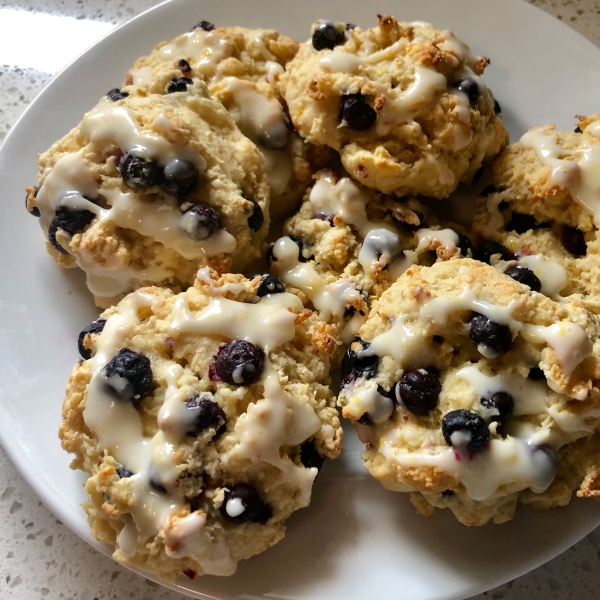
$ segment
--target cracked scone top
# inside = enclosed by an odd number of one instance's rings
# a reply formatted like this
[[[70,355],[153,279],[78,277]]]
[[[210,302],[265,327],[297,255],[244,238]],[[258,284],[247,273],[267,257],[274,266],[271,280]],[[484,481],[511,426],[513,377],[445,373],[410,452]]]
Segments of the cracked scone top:
[[[185,80],[190,81],[197,78],[207,83],[212,96],[223,103],[245,135],[258,146],[264,158],[264,168],[269,177],[271,189],[271,216],[273,220],[289,216],[295,209],[310,181],[311,163],[321,163],[327,155],[319,149],[306,144],[292,131],[280,97],[274,87],[286,65],[295,55],[298,49],[298,42],[273,30],[253,30],[240,27],[217,27],[205,20],[188,33],[183,34],[168,42],[161,42],[150,55],[137,60],[127,77],[127,82],[144,86],[154,93],[163,93],[173,85],[185,85]]]
[[[330,328],[305,309],[297,297],[286,293],[265,294],[260,277],[250,281],[239,275],[224,275],[218,280],[214,271],[202,268],[195,286],[175,296],[171,290],[154,287],[141,288],[101,315],[100,319],[82,332],[78,343],[83,360],[75,366],[67,387],[60,435],[64,449],[76,455],[71,467],[84,470],[90,476],[85,487],[90,497],[84,505],[94,537],[115,547],[114,558],[172,580],[179,575],[233,574],[238,561],[264,551],[284,537],[285,521],[292,512],[309,504],[313,482],[324,459],[338,456],[343,437],[329,384]]]
[[[412,267],[380,298],[343,360],[340,400],[344,415],[352,420],[367,448],[362,454],[367,470],[388,489],[407,492],[420,512],[430,514],[435,507],[450,508],[461,523],[479,526],[491,520],[499,524],[512,518],[518,501],[539,508],[567,505],[574,489],[581,496],[597,496],[596,479],[600,440],[595,432],[600,422],[600,364],[600,327],[596,318],[577,301],[557,303],[479,261],[464,259],[437,263],[430,267]]]
[[[317,310],[322,318],[336,326],[339,343],[347,344],[352,341],[358,328],[366,320],[369,306],[412,264],[470,255],[471,244],[467,236],[447,227],[441,228],[426,208],[415,199],[399,200],[365,187],[350,177],[345,177],[327,168],[315,174],[315,183],[307,193],[299,212],[286,222],[283,231],[285,236],[276,241],[270,253],[271,269],[288,288],[299,294]]]
[[[506,144],[508,136],[498,115],[500,109],[480,77],[489,60],[474,57],[468,48],[449,31],[438,32],[427,23],[400,23],[390,16],[380,17],[377,27],[367,30],[321,20],[314,25],[312,40],[303,44],[280,78],[280,90],[287,103],[294,127],[309,142],[330,146],[339,151],[345,169],[364,185],[400,195],[420,194],[440,198],[448,196],[461,181],[470,181],[483,162],[491,160]]]
[[[79,125],[39,157],[38,189],[29,188],[28,209],[39,215],[41,227],[48,238],[48,249],[62,267],[78,266],[86,272],[88,286],[100,307],[107,307],[141,285],[152,283],[185,287],[192,284],[199,267],[208,264],[221,271],[240,270],[257,255],[268,228],[269,190],[259,151],[239,130],[225,109],[217,102],[209,98],[204,84],[198,81],[184,91],[175,91],[166,95],[150,94],[134,86],[112,91],[87,113]]]

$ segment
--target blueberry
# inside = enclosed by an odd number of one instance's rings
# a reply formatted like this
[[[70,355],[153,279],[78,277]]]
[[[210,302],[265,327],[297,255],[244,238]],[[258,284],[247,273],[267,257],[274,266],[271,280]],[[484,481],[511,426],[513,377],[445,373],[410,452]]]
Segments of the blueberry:
[[[216,438],[225,431],[226,425],[226,415],[218,403],[208,398],[203,398],[198,394],[194,394],[186,403],[187,408],[192,412],[194,425],[192,429],[186,432],[187,435],[196,436],[210,428],[214,428]]]
[[[583,133],[583,131],[578,125],[574,130],[575,133]]]
[[[504,423],[509,420],[513,413],[514,407],[514,399],[510,393],[502,391],[494,393],[490,398],[481,398],[480,401],[482,405],[489,409],[496,409],[499,414],[493,417],[491,421],[496,421],[500,423]]]
[[[231,385],[248,385],[254,383],[260,379],[264,368],[265,359],[265,355],[263,350],[250,342],[243,340],[235,340],[221,347],[216,358],[215,364],[217,373],[225,382]]]
[[[55,219],[51,224],[48,231],[48,240],[53,247],[60,253],[65,254],[69,254],[67,250],[61,246],[57,239],[56,240],[56,235],[59,229],[56,223]]]
[[[252,214],[248,218],[248,224],[249,228],[253,231],[259,231],[262,227],[264,223],[264,214],[262,209],[258,203],[254,203]]]
[[[163,171],[157,162],[147,160],[141,157],[131,153],[126,153],[121,159],[119,163],[119,170],[124,181],[128,185],[133,188],[147,188],[162,184],[163,179]]]
[[[447,445],[452,446],[452,435],[456,432],[464,433],[466,437],[471,437],[465,446],[473,452],[478,452],[484,449],[488,442],[490,437],[489,429],[484,419],[475,413],[462,409],[448,412],[443,418],[442,423],[442,433]]]
[[[498,101],[495,98],[494,101],[494,112],[496,115],[500,115],[502,114],[502,110],[500,105]]]
[[[475,105],[479,99],[481,95],[479,87],[477,83],[474,79],[470,78],[466,78],[456,83],[456,89],[461,92],[466,94],[468,97],[471,105]]]
[[[207,239],[213,235],[222,228],[222,223],[220,215],[214,208],[207,204],[203,203],[199,203],[191,206],[179,217],[179,226],[185,236],[195,241],[202,241]]]
[[[572,254],[577,257],[586,256],[587,248],[583,232],[577,228],[567,225],[563,225],[562,234],[562,242],[564,247]]]
[[[123,347],[113,357],[103,370],[107,386],[114,395],[123,400],[137,404],[151,392],[153,376],[150,360],[146,356]]]
[[[215,25],[207,21],[204,20],[195,25],[192,30],[199,29],[201,29],[207,32],[209,32],[215,29]]]
[[[439,345],[443,344],[445,340],[443,336],[438,335],[434,335],[432,338],[433,342]]]
[[[320,470],[326,458],[319,454],[313,441],[307,441],[302,444],[300,448],[300,460],[303,465],[308,468],[316,468]]]
[[[484,315],[478,313],[474,313],[470,323],[469,336],[470,340],[477,346],[484,345],[499,355],[504,354],[512,347],[512,335],[510,329],[506,326],[492,321]]]
[[[299,237],[292,234],[288,236],[299,248],[298,257],[299,262],[306,262],[310,260],[303,256],[303,251],[304,245],[303,240]],[[276,260],[273,254],[273,249],[271,246],[267,251],[266,259],[269,265],[273,264]]]
[[[30,210],[29,209],[29,205],[28,201],[30,194],[29,190],[26,196],[25,203],[26,210],[33,216],[39,218],[41,215],[39,208],[35,206]],[[39,191],[39,187],[35,187],[34,190],[33,196],[36,197]]]
[[[223,502],[219,510],[222,517],[227,521],[238,524],[249,522],[264,524],[272,517],[272,508],[269,504],[264,502],[255,488],[248,484],[240,483],[229,488],[225,494]],[[239,500],[243,509],[242,513],[232,517],[227,510],[228,504],[231,500]]]
[[[536,381],[545,379],[545,375],[543,370],[538,367],[533,367],[529,369],[528,378],[535,381]]]
[[[178,77],[180,78],[175,78],[171,80],[167,87],[167,93],[186,92],[187,90],[187,86],[193,84],[193,80],[187,77]]]
[[[360,352],[367,349],[370,344],[357,337],[349,346],[342,360],[341,367],[341,375],[342,385],[346,384],[359,377],[363,377],[367,379],[374,377],[377,371],[379,359],[378,355],[363,356],[359,356]]]
[[[313,219],[319,220],[326,221],[330,223],[330,226],[334,226],[334,217],[323,213],[316,213],[313,217]]]
[[[134,473],[123,467],[120,467],[116,469],[116,473],[117,473],[120,479],[132,477]]]
[[[459,240],[457,246],[461,252],[461,256],[467,258],[465,257],[473,256],[474,248],[472,243],[470,239],[465,235],[461,233],[457,233]]]
[[[78,339],[78,349],[81,356],[84,360],[89,360],[92,355],[91,350],[85,346],[85,339],[88,334],[97,334],[102,332],[106,323],[106,319],[98,319],[83,329],[80,333]]]
[[[340,104],[338,118],[339,122],[345,122],[349,128],[358,131],[364,131],[370,128],[375,124],[377,117],[376,111],[367,103],[366,98],[361,92],[354,94],[343,94],[340,99]]]
[[[342,45],[346,42],[346,37],[345,30],[341,24],[337,25],[330,21],[321,21],[313,31],[312,40],[313,47],[318,51],[326,49],[330,49],[331,50],[337,46]]]
[[[536,227],[535,217],[532,215],[515,212],[513,212],[511,217],[511,221],[506,225],[506,231],[516,231],[517,234],[522,234]]]
[[[159,481],[151,478],[149,481],[150,488],[157,493],[165,495],[168,494],[168,491],[164,485]]]
[[[67,250],[62,247],[56,238],[57,231],[61,229],[72,235],[81,231],[94,219],[95,214],[87,210],[74,210],[66,206],[59,205],[56,210],[55,217],[51,223],[48,233],[48,238],[52,246],[61,253],[68,254]]]
[[[540,280],[533,271],[523,266],[517,265],[504,271],[504,273],[520,283],[528,286],[533,291],[540,292],[542,285]]]
[[[438,398],[442,388],[439,376],[424,368],[419,368],[405,372],[400,380],[396,385],[396,395],[409,412],[419,416],[425,416],[438,405]]]
[[[351,23],[347,23],[345,29],[347,31],[349,31],[354,29],[358,26],[355,24]]]
[[[108,98],[114,102],[120,101],[129,96],[130,95],[126,92],[122,92],[121,89],[117,88],[113,88],[106,94]]]
[[[450,489],[447,489],[443,491],[441,495],[444,497],[451,497],[455,495],[455,493],[454,491]]]
[[[180,71],[185,72],[189,72],[191,71],[191,67],[188,61],[184,59],[182,59],[178,61],[177,66]]]
[[[198,169],[191,162],[181,159],[175,158],[166,164],[164,168],[162,186],[167,191],[176,195],[181,199],[194,190],[198,183],[199,177]]]
[[[506,261],[515,259],[513,253],[501,243],[491,240],[483,240],[476,245],[473,254],[473,258],[484,263],[491,264],[491,257],[496,254],[500,254],[502,259]]]
[[[275,275],[269,274],[263,274],[262,277],[262,282],[258,289],[256,293],[258,297],[263,297],[270,294],[274,294],[286,292],[282,282]]]

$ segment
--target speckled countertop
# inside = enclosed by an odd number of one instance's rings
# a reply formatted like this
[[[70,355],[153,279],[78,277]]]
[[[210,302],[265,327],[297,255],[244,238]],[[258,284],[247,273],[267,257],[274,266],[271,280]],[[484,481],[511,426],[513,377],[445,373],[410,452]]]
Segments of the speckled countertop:
[[[179,600],[183,597],[135,574],[95,551],[68,529],[45,508],[0,450],[0,600],[67,599],[100,600]],[[22,0],[21,2],[0,2],[0,144],[21,113],[58,70],[93,42],[114,27],[155,4],[156,0]],[[560,556],[534,571],[505,585],[475,597],[471,600],[598,600],[600,596],[600,528]],[[600,46],[600,0],[529,0],[534,4],[573,27]],[[44,19],[46,14],[73,17],[79,22],[67,44],[56,35]],[[55,48],[51,63],[34,46],[26,50],[26,39],[46,40]],[[33,53],[24,61],[23,52]],[[20,68],[24,63],[37,68]]]

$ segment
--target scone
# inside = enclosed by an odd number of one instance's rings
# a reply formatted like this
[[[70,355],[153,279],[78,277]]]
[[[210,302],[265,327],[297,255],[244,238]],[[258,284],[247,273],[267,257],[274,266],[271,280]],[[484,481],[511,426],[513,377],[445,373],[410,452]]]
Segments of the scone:
[[[209,265],[220,271],[241,270],[258,255],[268,229],[269,189],[259,150],[239,130],[226,110],[208,95],[205,84],[197,80],[185,90],[159,95],[134,86],[112,91],[87,113],[80,124],[39,157],[38,188],[30,188],[27,203],[28,210],[40,217],[40,224],[48,239],[47,247],[59,264],[65,267],[78,266],[86,272],[88,286],[100,307],[108,307],[139,286],[151,283],[187,287],[193,283],[199,267]]]
[[[480,261],[463,259],[437,263],[430,267],[413,266],[378,300],[343,360],[342,371],[343,382],[339,400],[345,417],[351,418],[367,448],[362,454],[367,470],[389,490],[409,492],[419,512],[430,515],[434,508],[450,508],[461,523],[479,526],[491,520],[499,524],[512,518],[518,501],[539,508],[567,505],[575,489],[581,496],[598,496],[597,475],[600,464],[600,436],[595,433],[600,422],[600,328],[597,318],[575,298],[558,303]]]
[[[470,182],[483,163],[491,160],[506,145],[508,136],[499,116],[500,107],[480,77],[489,62],[486,58],[473,56],[468,47],[448,31],[439,32],[427,23],[400,23],[390,16],[379,15],[377,27],[364,31],[352,25],[321,21],[313,25],[311,40],[301,45],[297,55],[287,66],[279,85],[295,128],[307,141],[332,147],[340,152],[342,163],[351,175],[365,185],[387,193],[445,198],[463,181]]]
[[[180,85],[197,78],[207,83],[212,96],[224,104],[244,134],[257,144],[264,157],[264,168],[269,177],[271,189],[271,219],[277,220],[292,214],[297,207],[310,180],[312,162],[321,165],[328,156],[313,146],[304,144],[299,136],[293,132],[280,97],[274,87],[286,65],[295,55],[298,49],[298,42],[273,30],[252,30],[240,27],[216,27],[204,20],[190,32],[179,36],[172,41],[159,44],[149,56],[138,59],[128,75],[127,82],[145,86],[153,93],[165,93],[171,86]]]
[[[134,292],[80,334],[79,347],[83,359],[75,366],[67,387],[60,437],[64,448],[75,455],[72,466],[88,473],[86,510],[93,536],[113,546],[115,559],[172,580],[183,573],[191,578],[202,574],[231,575],[239,562],[267,549],[284,537],[286,519],[292,512],[309,504],[313,482],[325,458],[333,458],[340,453],[342,436],[334,398],[329,388],[329,355],[332,348],[330,328],[305,309],[298,297],[285,293],[268,293],[260,276],[250,281],[239,275],[225,275],[217,280],[215,272],[203,267],[195,286],[177,295],[167,288],[147,287]]]
[[[283,232],[287,235],[276,241],[269,254],[272,272],[287,286],[315,308],[323,319],[336,327],[339,345],[351,343],[358,328],[366,320],[369,307],[413,262],[421,264],[463,256],[470,256],[471,246],[469,238],[463,234],[447,227],[440,227],[430,212],[414,198],[397,199],[363,186],[354,180],[328,169],[316,173],[314,186],[308,191],[299,212],[285,223]]]

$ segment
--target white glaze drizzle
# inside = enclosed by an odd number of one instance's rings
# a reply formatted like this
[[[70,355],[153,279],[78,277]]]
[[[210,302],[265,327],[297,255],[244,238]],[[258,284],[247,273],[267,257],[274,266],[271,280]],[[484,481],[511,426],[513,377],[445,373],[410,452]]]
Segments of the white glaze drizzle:
[[[394,403],[392,399],[379,393],[377,384],[371,380],[362,379],[357,385],[352,386],[347,396],[347,401],[346,408],[353,419],[357,420],[367,412],[370,420],[376,425],[386,422],[392,414],[394,407]]]
[[[335,50],[321,59],[319,62],[319,66],[323,69],[332,73],[354,73],[359,70],[363,63],[362,58],[348,52],[341,50]]]
[[[560,293],[568,284],[568,276],[566,271],[563,266],[558,263],[547,258],[542,254],[536,254],[534,255],[520,255],[518,258],[518,263],[533,271],[539,279],[541,283],[541,292],[549,297],[557,300],[561,298]]]
[[[215,75],[219,64],[227,56],[227,42],[221,30],[215,30],[208,32],[196,27],[193,31],[179,37],[174,43],[163,46],[158,53],[161,59],[175,62],[179,59],[183,58],[189,61],[194,69],[198,69],[204,74],[210,77]]]
[[[418,244],[415,251],[418,253],[440,246],[444,247],[451,251],[455,250],[459,243],[459,238],[457,233],[451,229],[445,229],[437,230],[425,228],[418,230],[415,235],[417,236]]]

